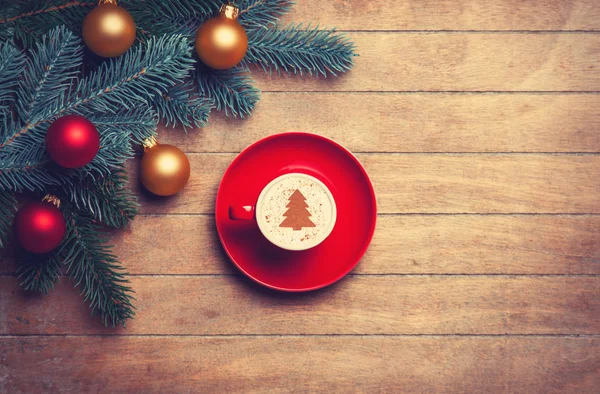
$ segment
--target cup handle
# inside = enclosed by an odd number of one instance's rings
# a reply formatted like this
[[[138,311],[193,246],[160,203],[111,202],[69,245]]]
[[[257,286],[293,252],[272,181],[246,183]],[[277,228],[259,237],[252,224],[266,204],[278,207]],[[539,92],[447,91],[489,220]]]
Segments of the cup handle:
[[[232,220],[255,220],[255,206],[246,205],[246,206],[237,205],[229,207],[229,218]]]

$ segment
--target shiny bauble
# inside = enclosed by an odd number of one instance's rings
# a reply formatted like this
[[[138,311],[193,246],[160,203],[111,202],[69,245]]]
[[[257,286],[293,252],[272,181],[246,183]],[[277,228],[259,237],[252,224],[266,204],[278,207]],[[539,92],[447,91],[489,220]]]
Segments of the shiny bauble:
[[[83,38],[85,43],[90,50],[100,56],[105,57],[114,57],[119,56],[126,52],[134,43],[136,36],[136,28],[135,23],[131,15],[123,8],[115,4],[104,3],[99,5],[89,12],[83,22]]]
[[[229,69],[239,64],[246,54],[248,47],[248,38],[246,32],[236,19],[239,11],[236,7],[229,5],[224,5],[219,16],[209,19],[201,25],[196,34],[195,43],[196,50],[203,63],[212,68],[217,69]]]
[[[56,206],[49,202],[32,202],[20,208],[15,217],[13,226],[16,239],[21,246],[26,250],[32,253],[46,253],[51,251],[58,247],[62,241],[66,230],[66,225],[65,220],[61,212]]]
[[[77,168],[82,167],[91,162],[99,151],[100,143],[100,136],[94,124],[81,115],[66,115],[54,121],[49,128],[45,139],[47,152],[52,160],[62,167],[69,168]]]
[[[156,144],[145,151],[140,163],[140,178],[141,182],[146,189],[152,193],[159,196],[168,196],[176,194],[184,188],[190,176],[190,164],[186,155],[177,147],[170,145]]]

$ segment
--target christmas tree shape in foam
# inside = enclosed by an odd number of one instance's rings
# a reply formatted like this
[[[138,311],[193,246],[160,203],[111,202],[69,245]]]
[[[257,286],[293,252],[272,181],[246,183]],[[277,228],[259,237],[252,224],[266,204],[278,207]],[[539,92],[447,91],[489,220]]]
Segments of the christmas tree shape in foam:
[[[307,208],[306,199],[300,191],[296,189],[289,199],[289,203],[285,207],[289,209],[283,214],[285,218],[279,227],[287,228],[291,228],[295,231],[301,230],[304,227],[315,227],[316,225],[309,219],[311,215]]]

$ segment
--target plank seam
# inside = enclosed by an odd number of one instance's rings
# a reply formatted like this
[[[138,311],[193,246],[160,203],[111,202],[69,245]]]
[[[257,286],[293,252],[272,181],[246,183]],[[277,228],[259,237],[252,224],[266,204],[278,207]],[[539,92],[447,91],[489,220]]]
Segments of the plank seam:
[[[485,338],[508,337],[541,338],[599,338],[600,334],[566,334],[561,333],[555,334],[465,334],[458,333],[444,334],[361,334],[346,334],[331,333],[327,334],[0,334],[0,338],[11,339],[15,339],[31,337],[47,337],[68,338],[72,337],[76,338],[83,337],[131,337],[150,338],[154,337],[159,338],[169,337],[196,338],[258,337],[275,338],[304,337],[409,337],[420,337],[443,338],[454,337],[465,338]]]
[[[336,30],[337,32],[344,33],[359,33],[376,34],[380,33],[389,34],[419,34],[423,35],[436,34],[471,34],[475,35],[494,34],[492,35],[501,34],[524,34],[541,35],[545,34],[576,35],[595,35],[600,34],[600,30],[590,29],[557,30],[553,29],[543,30],[545,29],[526,29],[504,30],[490,30],[468,29],[408,29],[404,30],[400,29],[345,29],[343,30]]]
[[[543,91],[530,91],[476,90],[397,90],[399,91],[391,90],[386,91],[382,90],[339,90],[335,91],[329,90],[292,90],[263,90],[262,93],[295,94],[311,94],[315,93],[322,94],[368,94],[368,93],[409,95],[416,94],[444,94],[467,95],[554,95],[571,95],[575,94],[586,95],[599,95],[600,91],[592,90],[585,90],[581,91],[571,90],[563,90],[553,91],[549,90]],[[293,78],[296,76],[292,74],[289,76]]]

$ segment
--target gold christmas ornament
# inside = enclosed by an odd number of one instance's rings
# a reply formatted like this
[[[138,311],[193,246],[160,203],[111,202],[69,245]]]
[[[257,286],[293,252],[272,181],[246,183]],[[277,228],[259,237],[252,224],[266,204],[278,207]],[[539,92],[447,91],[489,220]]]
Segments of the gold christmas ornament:
[[[104,57],[114,57],[119,56],[126,52],[134,43],[136,35],[136,28],[135,23],[131,15],[123,8],[117,5],[115,0],[100,0],[98,5],[86,16],[83,22],[83,38],[89,49],[98,55]]]
[[[188,181],[190,174],[190,164],[186,155],[177,146],[158,144],[156,140],[153,138],[144,142],[144,154],[141,160],[140,178],[141,182],[146,189],[152,193],[159,196],[168,196],[173,195],[182,190]]]
[[[201,60],[210,67],[216,69],[227,69],[236,66],[244,57],[247,51],[248,45],[248,38],[246,32],[237,20],[239,9],[232,5],[226,4],[221,7],[219,16],[209,19],[201,25],[196,34],[195,44],[196,50]]]

